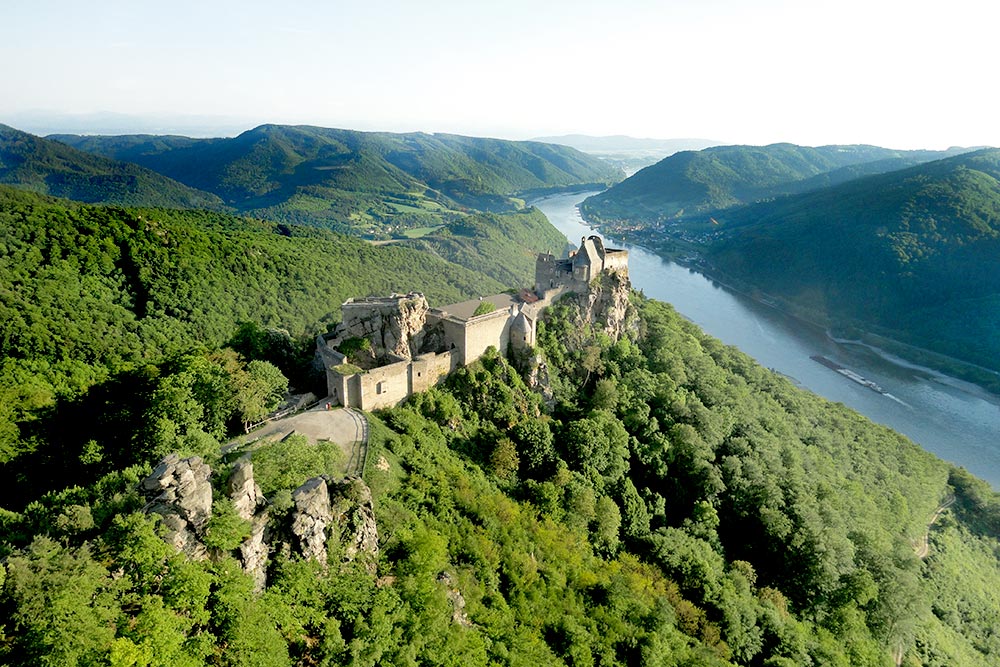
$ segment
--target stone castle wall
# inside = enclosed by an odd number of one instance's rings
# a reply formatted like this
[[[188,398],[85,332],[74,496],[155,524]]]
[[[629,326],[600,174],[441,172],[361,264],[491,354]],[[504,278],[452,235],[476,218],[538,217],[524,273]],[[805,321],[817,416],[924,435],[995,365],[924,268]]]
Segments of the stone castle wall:
[[[577,293],[584,299],[590,319],[600,314],[609,333],[618,330],[626,308],[628,287],[627,250],[605,249],[599,237],[593,236],[582,241],[580,250],[567,259],[558,259],[550,254],[540,254],[536,261],[535,294],[524,294],[519,298],[503,295],[484,298],[496,304],[507,304],[490,313],[472,315],[477,302],[473,300],[438,309],[429,309],[423,295],[418,293],[349,301],[342,306],[343,320],[334,337],[318,337],[318,355],[327,372],[328,392],[331,400],[345,406],[368,410],[395,406],[414,393],[424,391],[436,385],[457,368],[477,361],[491,345],[505,356],[509,347],[524,349],[534,346],[537,322],[542,310],[566,293]],[[366,338],[371,341],[372,368],[361,373],[350,373],[351,367],[343,365],[347,358],[334,348],[349,338]],[[604,286],[592,287],[591,279],[600,275],[615,279],[615,285]]]
[[[604,272],[628,272],[628,252],[623,250],[608,250],[604,258],[604,263],[603,268]]]
[[[410,385],[412,394],[428,390],[437,384],[459,367],[458,356],[451,351],[441,353],[431,353],[422,355],[413,361],[410,370]]]
[[[366,411],[397,405],[408,397],[411,393],[409,378],[411,361],[407,359],[372,369],[364,373],[353,375],[357,379],[357,386],[359,390],[358,405],[354,406]]]

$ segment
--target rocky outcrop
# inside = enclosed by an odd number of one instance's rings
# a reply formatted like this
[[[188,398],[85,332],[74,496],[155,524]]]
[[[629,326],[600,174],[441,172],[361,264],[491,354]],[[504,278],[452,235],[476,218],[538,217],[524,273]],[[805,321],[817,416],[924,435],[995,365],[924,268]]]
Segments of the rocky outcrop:
[[[240,517],[250,522],[250,535],[233,553],[240,561],[245,572],[253,578],[257,592],[265,587],[269,560],[272,552],[284,553],[287,558],[299,557],[326,564],[329,557],[327,545],[331,537],[339,542],[344,562],[361,560],[371,573],[375,574],[379,540],[371,491],[361,478],[333,480],[326,476],[312,478],[292,492],[293,505],[288,514],[275,512],[254,480],[252,463],[246,458],[234,464],[225,490]],[[206,559],[213,556],[206,547],[203,539],[212,514],[211,470],[199,457],[181,458],[174,453],[162,460],[153,473],[141,482],[141,489],[148,500],[144,512],[159,514],[166,529],[165,540],[179,551],[195,559]]]
[[[615,342],[624,335],[635,319],[633,310],[630,302],[631,284],[627,271],[604,272],[598,277],[591,281],[589,290],[585,293],[577,295],[583,322],[601,324],[605,333]]]
[[[269,517],[266,500],[259,486],[255,483],[253,475],[253,465],[248,459],[241,459],[233,467],[228,483],[228,494],[240,517],[251,522],[251,534],[239,548],[239,558],[245,572],[253,578],[256,590],[263,590],[266,583],[266,574],[269,550],[266,540]]]
[[[438,577],[438,582],[443,584],[446,588],[446,595],[453,609],[452,619],[453,623],[466,627],[470,627],[473,625],[471,621],[465,613],[466,602],[453,577],[448,572],[442,572]]]
[[[201,539],[212,512],[212,487],[210,482],[211,468],[198,457],[180,458],[178,454],[171,454],[163,459],[150,475],[141,482],[141,489],[149,501],[143,511],[160,515],[167,530],[165,537],[166,541],[182,552],[195,559],[207,559],[208,552]]]
[[[375,569],[375,562],[379,549],[379,540],[370,488],[359,478],[348,478],[331,484],[332,508],[334,519],[341,529],[341,539],[344,545],[344,558],[348,561],[354,561],[360,557],[365,559],[366,565],[372,573]]]
[[[266,540],[269,530],[269,512],[265,509],[251,519],[251,534],[238,549],[240,560],[244,570],[254,581],[255,591],[259,592],[263,590],[266,584],[267,570],[270,549]]]
[[[349,301],[342,306],[343,321],[338,327],[333,343],[335,347],[341,342],[354,338],[370,340],[371,354],[374,363],[383,363],[390,357],[412,359],[419,351],[423,342],[423,332],[429,307],[425,297],[421,293]]]
[[[330,497],[326,480],[320,476],[309,480],[293,492],[294,509],[291,530],[297,542],[298,549],[304,559],[317,561],[325,564],[327,560],[327,551],[326,547],[327,529],[332,520],[330,505]]]
[[[536,353],[528,360],[526,376],[526,382],[529,388],[538,393],[542,398],[544,404],[550,409],[555,406],[555,399],[552,387],[547,364],[544,355]]]
[[[239,515],[246,520],[251,520],[259,508],[267,504],[260,487],[254,482],[253,471],[253,464],[247,459],[241,459],[234,464],[228,483],[228,494]]]

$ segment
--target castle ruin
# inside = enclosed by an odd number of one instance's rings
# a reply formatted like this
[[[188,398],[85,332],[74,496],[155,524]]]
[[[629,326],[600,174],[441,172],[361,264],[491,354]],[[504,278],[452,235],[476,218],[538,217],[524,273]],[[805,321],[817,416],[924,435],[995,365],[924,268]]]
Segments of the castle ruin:
[[[629,287],[627,250],[605,248],[599,236],[582,238],[580,248],[563,260],[548,253],[537,256],[534,292],[526,289],[515,295],[499,294],[431,309],[421,293],[349,300],[342,305],[342,321],[333,333],[317,337],[317,351],[326,371],[328,395],[333,403],[364,410],[395,406],[411,395],[431,388],[456,369],[478,360],[491,345],[500,352],[528,350],[535,345],[537,320],[543,309],[567,293],[588,296],[591,307],[595,301],[591,283],[601,275],[615,278],[616,284]]]

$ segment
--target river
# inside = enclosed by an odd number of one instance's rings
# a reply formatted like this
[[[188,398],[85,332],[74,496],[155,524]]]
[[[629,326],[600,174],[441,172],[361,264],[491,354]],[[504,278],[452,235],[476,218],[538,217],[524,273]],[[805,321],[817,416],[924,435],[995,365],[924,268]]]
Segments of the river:
[[[608,245],[628,248],[630,275],[634,287],[649,297],[672,304],[677,311],[701,327],[706,332],[752,356],[757,362],[792,378],[797,384],[826,398],[847,405],[875,421],[903,433],[935,455],[959,465],[1000,489],[1000,400],[974,386],[939,373],[878,354],[863,346],[835,343],[818,330],[765,305],[724,288],[703,275],[662,258],[642,248],[618,242],[609,237]],[[596,233],[583,222],[576,205],[594,192],[551,196],[531,202],[573,243],[578,245],[582,236]],[[809,358],[813,355],[823,355],[881,385],[889,394],[884,395],[863,387]]]

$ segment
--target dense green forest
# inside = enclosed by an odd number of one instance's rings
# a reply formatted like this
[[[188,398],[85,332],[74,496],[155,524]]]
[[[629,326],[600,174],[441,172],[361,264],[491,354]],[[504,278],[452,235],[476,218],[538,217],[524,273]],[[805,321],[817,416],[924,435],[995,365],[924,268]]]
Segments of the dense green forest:
[[[530,283],[533,251],[558,249],[559,239],[536,211],[464,214],[415,239],[379,246],[325,230],[206,211],[85,205],[0,186],[0,619],[0,663],[14,665],[619,665],[931,665],[994,666],[1000,653],[1000,497],[989,486],[842,406],[813,396],[704,333],[665,305],[634,295],[630,327],[615,341],[567,301],[550,308],[539,325],[536,353],[509,362],[496,351],[397,408],[369,416],[368,462],[363,468],[378,527],[379,553],[370,561],[346,559],[347,547],[331,534],[321,563],[280,548],[270,554],[263,591],[241,568],[238,548],[252,531],[227,496],[232,460],[220,446],[273,409],[289,390],[323,386],[312,365],[313,337],[333,324],[348,296],[420,290],[436,305]],[[188,559],[163,541],[167,522],[148,512],[140,482],[170,453],[200,457],[213,471],[205,560]],[[294,437],[249,451],[275,535],[289,529],[295,489],[312,476],[341,474],[349,468],[336,448]],[[971,231],[933,210],[941,238],[957,248],[992,236],[994,214],[984,211]],[[940,176],[975,184],[990,202],[996,155],[987,151]],[[972,197],[944,206],[971,211]]]
[[[229,551],[245,533],[220,510],[213,526],[214,557],[196,562],[176,554],[157,537],[157,520],[145,515],[137,484],[165,449],[131,447],[113,464],[81,466],[74,486],[43,485],[15,511],[3,511],[2,656],[11,665],[173,665],[408,664],[891,665],[898,654],[905,665],[993,665],[998,657],[1000,500],[985,484],[943,463],[897,434],[805,392],[699,331],[663,304],[638,299],[632,334],[616,342],[576,318],[569,304],[551,309],[540,335],[554,397],[549,405],[496,353],[457,373],[443,386],[370,418],[372,454],[385,464],[367,469],[381,538],[375,570],[341,562],[332,542],[329,565],[273,554],[266,588],[258,594]],[[234,353],[223,350],[193,357],[164,374],[153,405],[160,422],[185,426],[194,437],[172,441],[183,454],[200,453],[218,470],[226,468],[217,450],[207,445],[220,387],[198,387],[212,365]],[[336,463],[294,440],[257,449],[252,460],[278,514],[289,491],[308,477],[335,469]],[[951,493],[958,500],[931,531],[929,556],[915,554],[935,507]]]
[[[418,285],[432,303],[441,305],[503,290],[509,286],[425,253],[393,245],[383,247],[319,230],[269,223],[203,211],[110,208],[82,205],[0,187],[0,394],[0,460],[11,461],[20,451],[35,449],[30,426],[61,400],[75,400],[116,373],[156,363],[197,346],[217,347],[232,337],[242,321],[277,329],[309,348],[316,333],[338,320],[340,303],[353,296],[411,292]],[[531,284],[531,270],[518,274],[520,285]]]
[[[217,196],[194,189],[146,168],[79,151],[62,143],[41,138],[0,124],[0,183],[14,185],[37,192],[86,202],[125,205],[161,206],[183,208],[222,208],[222,202]]]
[[[781,199],[717,215],[719,232],[704,251],[710,262],[730,276],[785,299],[815,319],[854,324],[892,338],[1000,371],[1000,344],[994,334],[999,323],[996,304],[1000,290],[1000,150],[988,149],[883,175],[860,179],[819,192]]]
[[[402,229],[420,228],[458,220],[467,210],[508,211],[521,205],[510,197],[522,191],[616,182],[622,175],[606,163],[568,147],[536,142],[520,142],[442,134],[365,132],[304,126],[263,125],[230,139],[198,139],[141,135],[116,137],[57,135],[52,137],[78,149],[140,165],[217,196],[238,211],[263,218],[319,226],[346,233],[386,239]]]
[[[775,144],[766,146],[723,146],[678,153],[642,170],[604,192],[588,198],[580,208],[588,219],[612,225],[642,225],[680,218],[706,219],[720,210],[784,195],[807,192],[842,183],[865,175],[883,173],[953,155],[965,149],[950,149],[946,151],[900,151],[865,145],[807,147],[790,144]]]
[[[548,252],[562,257],[568,245],[565,236],[555,229],[538,209],[530,209],[505,214],[485,213],[466,216],[417,239],[406,241],[403,245],[439,256],[451,262],[482,272],[502,284],[510,286],[527,286],[532,284],[531,280],[525,281],[525,276],[534,276],[536,256],[540,252]]]

